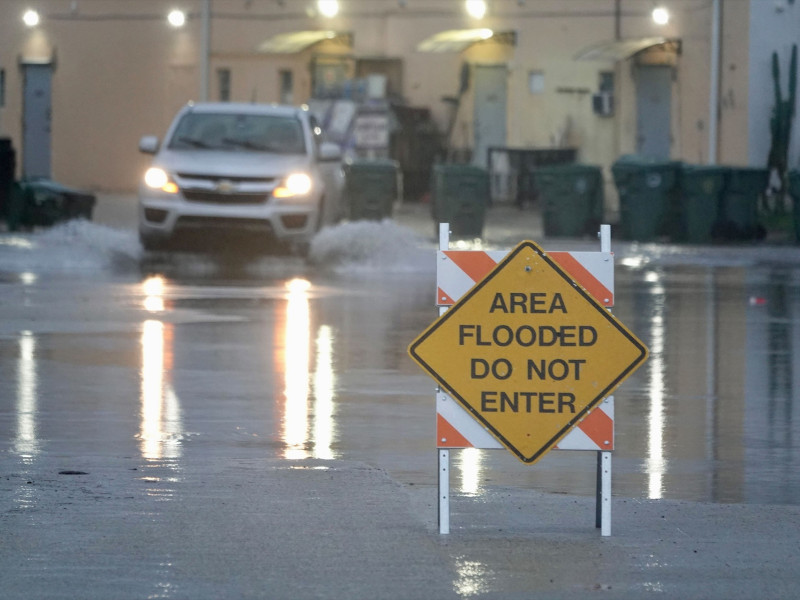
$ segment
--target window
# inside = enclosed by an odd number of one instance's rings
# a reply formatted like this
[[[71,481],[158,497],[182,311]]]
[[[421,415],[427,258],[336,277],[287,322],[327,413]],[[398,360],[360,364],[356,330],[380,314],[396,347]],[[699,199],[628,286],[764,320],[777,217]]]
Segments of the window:
[[[599,91],[601,92],[614,93],[614,72],[599,72]]]
[[[217,71],[218,95],[220,101],[227,102],[231,100],[231,72],[229,68],[219,68]]]
[[[280,103],[290,105],[294,104],[293,97],[293,72],[290,70],[279,70],[280,86]]]
[[[544,92],[545,86],[544,71],[530,71],[528,76],[529,90],[531,94],[540,94]]]

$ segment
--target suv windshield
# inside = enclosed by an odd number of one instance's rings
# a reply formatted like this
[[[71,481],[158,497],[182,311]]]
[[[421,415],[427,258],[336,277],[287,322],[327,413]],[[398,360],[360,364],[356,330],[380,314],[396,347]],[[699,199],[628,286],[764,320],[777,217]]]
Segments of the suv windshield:
[[[199,113],[191,112],[183,116],[176,128],[168,145],[170,149],[245,151],[268,152],[286,154],[305,154],[306,150],[301,122],[297,118],[266,115],[210,113]]]

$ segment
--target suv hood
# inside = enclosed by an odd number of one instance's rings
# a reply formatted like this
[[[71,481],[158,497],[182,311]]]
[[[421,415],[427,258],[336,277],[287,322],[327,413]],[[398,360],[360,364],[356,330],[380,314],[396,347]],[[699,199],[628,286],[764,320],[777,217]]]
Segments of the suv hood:
[[[197,176],[228,177],[249,177],[280,178],[294,171],[302,170],[309,171],[312,162],[307,155],[286,155],[256,152],[222,151],[183,151],[177,152],[166,150],[158,154],[153,161],[153,165],[175,173]]]

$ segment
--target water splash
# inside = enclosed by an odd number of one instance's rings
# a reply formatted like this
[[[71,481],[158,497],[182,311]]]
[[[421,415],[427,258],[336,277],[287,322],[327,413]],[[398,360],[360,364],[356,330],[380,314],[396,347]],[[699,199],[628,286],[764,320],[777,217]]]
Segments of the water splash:
[[[393,221],[387,219],[382,221],[363,221],[349,222],[323,229],[313,240],[309,254],[309,262],[313,265],[338,272],[371,271],[380,271],[398,273],[432,270],[435,264],[430,242],[425,240],[411,229],[402,226]]]
[[[72,220],[47,229],[23,233],[18,232],[0,235],[0,272],[14,273],[33,272],[40,274],[63,274],[71,276],[96,273],[98,269],[119,273],[137,270],[142,252],[135,232],[116,229],[82,220]]]

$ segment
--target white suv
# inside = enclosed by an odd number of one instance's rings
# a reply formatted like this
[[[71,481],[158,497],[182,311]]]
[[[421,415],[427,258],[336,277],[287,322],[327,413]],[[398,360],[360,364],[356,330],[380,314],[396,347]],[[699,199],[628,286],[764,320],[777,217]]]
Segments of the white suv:
[[[156,136],[144,136],[139,143],[140,151],[154,156],[139,188],[139,237],[146,250],[162,248],[179,233],[196,230],[211,235],[215,232],[249,232],[305,251],[322,224],[335,222],[342,213],[340,205],[341,182],[340,147],[321,141],[321,131],[312,114],[305,108],[259,104],[229,103],[188,104],[178,113],[168,130],[162,146]]]

